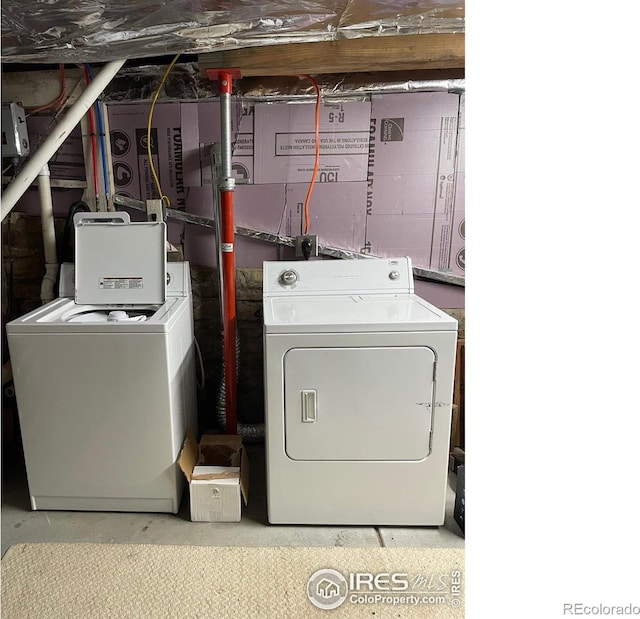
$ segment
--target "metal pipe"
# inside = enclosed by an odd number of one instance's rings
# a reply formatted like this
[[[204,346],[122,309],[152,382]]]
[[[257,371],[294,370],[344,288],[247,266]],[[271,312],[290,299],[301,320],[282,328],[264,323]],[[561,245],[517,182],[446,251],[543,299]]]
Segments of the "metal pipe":
[[[217,259],[218,281],[219,285],[218,294],[219,307],[221,324],[223,323],[223,297],[224,283],[222,265],[223,260],[222,253],[222,245],[220,241],[222,237],[221,210],[221,197],[220,190],[221,168],[221,147],[219,143],[215,143],[211,150],[211,167],[213,186],[213,200],[215,238],[217,250]]]
[[[59,122],[2,195],[0,207],[1,221],[6,217],[31,184],[45,164],[49,161],[81,119],[124,64],[126,60],[116,60],[108,63],[82,93],[76,102]]]
[[[40,295],[43,305],[55,299],[54,289],[56,285],[59,267],[57,259],[57,253],[51,188],[50,181],[50,172],[47,164],[45,164],[38,175],[38,180],[41,214],[41,223],[43,239],[45,266],[45,274],[42,281]]]
[[[232,176],[232,162],[231,119],[231,94],[222,90],[220,96],[221,132],[222,139],[221,142],[221,166],[222,178],[221,189],[233,190],[235,186],[235,182]],[[221,77],[221,85],[225,78]],[[231,79],[229,76],[229,84]],[[220,88],[224,88],[223,84]]]

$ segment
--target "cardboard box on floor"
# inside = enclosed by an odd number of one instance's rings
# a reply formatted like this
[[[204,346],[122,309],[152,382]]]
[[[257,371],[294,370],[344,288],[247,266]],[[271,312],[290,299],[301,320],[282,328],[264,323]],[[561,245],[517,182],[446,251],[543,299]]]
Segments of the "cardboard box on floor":
[[[242,443],[242,437],[237,435],[218,435],[206,434],[202,436],[199,445],[193,433],[189,432],[178,460],[178,464],[189,482],[191,520],[207,522],[237,522],[241,520],[242,498],[247,505],[249,482],[249,470],[248,459]]]

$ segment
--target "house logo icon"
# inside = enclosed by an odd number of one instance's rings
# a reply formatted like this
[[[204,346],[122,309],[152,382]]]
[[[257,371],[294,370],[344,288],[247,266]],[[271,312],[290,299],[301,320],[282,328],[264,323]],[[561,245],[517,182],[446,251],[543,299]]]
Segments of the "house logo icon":
[[[346,599],[348,592],[348,583],[344,576],[338,571],[331,569],[320,569],[313,573],[309,579],[307,585],[307,594],[311,603],[318,608],[326,610],[334,609],[340,606]]]

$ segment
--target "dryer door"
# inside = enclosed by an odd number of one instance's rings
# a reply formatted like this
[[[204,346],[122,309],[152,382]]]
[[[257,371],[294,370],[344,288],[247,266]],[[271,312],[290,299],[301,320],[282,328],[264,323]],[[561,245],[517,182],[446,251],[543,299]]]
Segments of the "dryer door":
[[[294,460],[410,461],[421,460],[429,454],[432,410],[433,379],[435,366],[434,353],[429,347],[410,347],[314,348],[297,348],[289,350],[284,357],[285,422],[285,446],[287,455]]]

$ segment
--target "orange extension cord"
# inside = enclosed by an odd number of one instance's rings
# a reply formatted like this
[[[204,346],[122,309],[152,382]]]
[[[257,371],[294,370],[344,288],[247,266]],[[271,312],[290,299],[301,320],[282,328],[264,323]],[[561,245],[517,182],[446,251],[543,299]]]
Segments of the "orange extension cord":
[[[309,214],[309,204],[319,168],[320,143],[319,142],[319,118],[320,104],[321,100],[319,87],[315,79],[308,75],[304,75],[312,84],[316,93],[315,118],[315,160],[313,173],[304,204],[304,210],[305,224],[304,233],[305,235],[309,234],[310,219]]]

